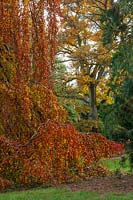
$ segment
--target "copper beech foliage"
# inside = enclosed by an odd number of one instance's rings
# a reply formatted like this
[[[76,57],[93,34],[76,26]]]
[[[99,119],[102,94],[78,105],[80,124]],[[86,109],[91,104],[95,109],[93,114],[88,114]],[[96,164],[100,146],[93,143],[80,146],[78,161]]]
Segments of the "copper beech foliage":
[[[97,134],[91,135],[78,133],[70,123],[66,121],[66,112],[58,103],[53,90],[51,78],[51,71],[54,70],[54,55],[56,50],[57,16],[59,12],[59,3],[57,0],[41,1],[30,1],[26,0],[21,2],[16,0],[4,1],[0,1],[0,28],[1,32],[0,45],[0,129],[0,189],[4,189],[13,184],[42,184],[40,183],[50,184],[63,182],[76,181],[79,177],[84,178],[90,172],[88,167],[93,165],[102,157],[108,157],[120,153],[123,148],[122,144],[119,147],[105,138]],[[102,168],[91,170],[91,175],[104,172]]]
[[[97,162],[103,157],[110,157],[114,155],[117,155],[123,151],[123,145],[117,144],[108,140],[104,137],[100,135],[96,134],[81,134],[76,131],[70,123],[62,123],[56,122],[52,120],[48,120],[45,124],[41,126],[37,133],[29,140],[24,144],[15,140],[8,140],[4,135],[0,137],[0,156],[0,174],[5,177],[12,182],[22,184],[26,184],[31,185],[44,183],[47,184],[53,184],[65,182],[75,181],[81,178],[87,178],[91,176],[98,175],[106,175],[106,171],[100,166],[95,166]]]

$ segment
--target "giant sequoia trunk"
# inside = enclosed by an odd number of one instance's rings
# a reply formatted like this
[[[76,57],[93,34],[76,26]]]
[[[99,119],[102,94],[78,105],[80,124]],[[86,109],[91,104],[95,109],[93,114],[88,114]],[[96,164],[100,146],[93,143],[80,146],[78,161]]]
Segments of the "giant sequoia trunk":
[[[98,116],[96,102],[96,84],[95,83],[91,83],[89,87],[90,101],[90,108],[89,119],[96,120],[98,119]]]

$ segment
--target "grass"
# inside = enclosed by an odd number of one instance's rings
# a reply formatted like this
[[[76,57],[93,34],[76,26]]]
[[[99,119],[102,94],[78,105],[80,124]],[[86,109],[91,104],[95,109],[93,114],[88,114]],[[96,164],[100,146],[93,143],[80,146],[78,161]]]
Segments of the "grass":
[[[0,200],[129,200],[133,199],[133,193],[123,194],[102,193],[101,194],[99,193],[90,192],[86,191],[74,192],[68,190],[51,188],[46,188],[48,189],[37,189],[26,191],[16,192],[12,192],[1,194],[0,195]]]
[[[118,169],[122,172],[126,172],[127,173],[131,172],[129,159],[126,159],[124,163],[123,161],[121,165],[121,158],[116,158],[118,159],[103,159],[99,162],[109,170],[112,172],[114,172]]]

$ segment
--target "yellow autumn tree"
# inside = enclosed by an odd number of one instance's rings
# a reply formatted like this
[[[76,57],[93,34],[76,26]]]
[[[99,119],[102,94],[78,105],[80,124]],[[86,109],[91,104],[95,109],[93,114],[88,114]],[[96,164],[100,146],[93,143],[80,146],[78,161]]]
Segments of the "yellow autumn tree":
[[[105,87],[105,90],[107,90],[107,85],[102,83],[104,79],[104,83],[107,82],[106,80],[109,75],[110,71],[109,64],[112,53],[112,49],[107,49],[103,46],[102,41],[102,30],[99,21],[99,17],[103,9],[107,9],[110,5],[110,1],[98,1],[88,0],[90,1],[84,0],[62,0],[62,13],[63,23],[60,29],[59,40],[59,46],[58,53],[66,57],[66,61],[70,61],[68,66],[71,66],[72,72],[71,74],[71,69],[67,81],[76,79],[76,83],[80,96],[85,99],[86,95],[89,103],[89,119],[94,120],[98,120],[97,103],[97,99],[99,91],[100,85]],[[105,93],[108,94],[105,91],[104,96],[105,99]]]

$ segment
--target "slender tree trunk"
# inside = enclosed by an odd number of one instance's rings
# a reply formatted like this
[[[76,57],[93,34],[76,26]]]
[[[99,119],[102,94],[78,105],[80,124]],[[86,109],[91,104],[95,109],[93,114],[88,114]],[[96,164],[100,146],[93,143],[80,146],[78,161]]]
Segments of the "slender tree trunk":
[[[98,119],[98,116],[96,102],[96,84],[95,83],[91,83],[89,87],[90,101],[90,108],[89,119],[96,120]]]

